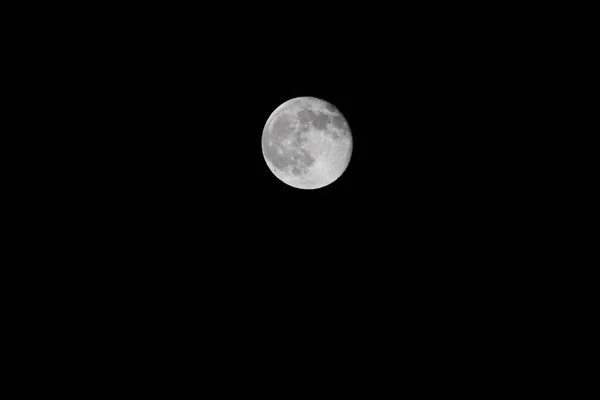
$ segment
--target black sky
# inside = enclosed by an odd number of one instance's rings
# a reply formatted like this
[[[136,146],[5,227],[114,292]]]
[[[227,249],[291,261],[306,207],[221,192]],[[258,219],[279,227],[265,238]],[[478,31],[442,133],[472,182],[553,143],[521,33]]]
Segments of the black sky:
[[[48,60],[72,59],[56,68],[72,82],[66,92],[56,79],[54,85],[68,96],[69,137],[65,144],[79,165],[74,169],[78,207],[99,224],[98,235],[122,243],[122,250],[145,259],[150,265],[190,261],[218,265],[260,265],[265,273],[285,266],[291,275],[312,272],[330,280],[351,268],[356,275],[391,274],[401,265],[433,264],[465,254],[467,265],[496,244],[486,237],[511,216],[509,210],[516,199],[501,189],[508,183],[502,174],[512,169],[511,160],[503,158],[503,149],[520,147],[515,121],[523,110],[512,96],[514,63],[500,55],[504,51],[493,29],[486,31],[483,23],[461,24],[438,13],[423,11],[414,18],[405,14],[364,24],[341,24],[329,30],[317,25],[315,31],[260,23],[258,19],[211,20],[211,13],[197,14],[118,14],[104,30],[90,29],[90,35],[70,36],[71,45],[50,51]],[[289,187],[274,177],[264,162],[261,147],[262,130],[269,115],[279,104],[298,96],[313,96],[332,102],[344,114],[353,132],[354,150],[349,167],[337,181],[323,189],[307,191]]]

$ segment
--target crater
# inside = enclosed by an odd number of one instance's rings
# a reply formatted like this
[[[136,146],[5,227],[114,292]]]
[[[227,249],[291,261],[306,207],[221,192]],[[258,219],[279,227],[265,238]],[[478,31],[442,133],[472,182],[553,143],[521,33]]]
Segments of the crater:
[[[336,107],[333,105],[329,103],[326,103],[325,106],[325,108],[329,111],[333,113],[336,113],[338,111]]]

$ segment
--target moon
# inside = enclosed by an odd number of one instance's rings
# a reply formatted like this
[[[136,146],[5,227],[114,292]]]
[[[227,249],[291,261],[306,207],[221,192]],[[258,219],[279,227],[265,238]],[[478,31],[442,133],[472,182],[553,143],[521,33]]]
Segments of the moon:
[[[262,143],[263,156],[268,166],[275,176],[288,185],[299,189],[318,189],[333,183],[344,173],[350,161],[353,143],[350,128],[344,116],[334,105],[324,100],[313,97],[297,97],[283,103],[272,112],[263,128]]]

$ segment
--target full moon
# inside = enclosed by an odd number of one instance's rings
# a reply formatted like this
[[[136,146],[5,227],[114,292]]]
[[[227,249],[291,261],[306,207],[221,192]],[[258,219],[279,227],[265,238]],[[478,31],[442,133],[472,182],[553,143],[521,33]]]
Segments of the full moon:
[[[265,125],[262,137],[262,143],[263,155],[267,164],[276,177],[290,186],[302,189],[317,189],[331,184],[343,174],[350,160],[352,149],[352,137],[347,121],[338,109],[332,104],[320,99],[312,97],[298,97],[285,102],[272,112]]]

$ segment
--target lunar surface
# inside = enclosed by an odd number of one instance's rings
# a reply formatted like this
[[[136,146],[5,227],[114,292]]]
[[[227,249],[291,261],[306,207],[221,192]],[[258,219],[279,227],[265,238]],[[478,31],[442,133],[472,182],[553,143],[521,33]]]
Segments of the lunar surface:
[[[299,97],[285,102],[272,113],[267,121],[263,131],[262,142],[263,155],[272,172],[282,181],[291,186],[303,189],[316,189],[329,185],[340,177],[345,170],[350,160],[352,148],[352,139],[350,130],[346,120],[340,112],[331,104],[323,100],[311,97]]]

